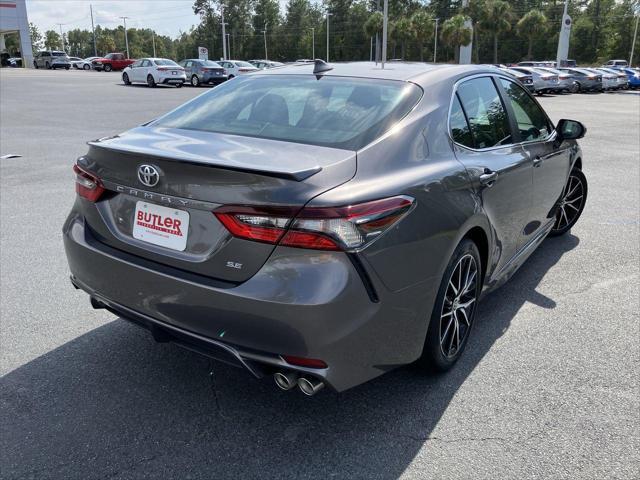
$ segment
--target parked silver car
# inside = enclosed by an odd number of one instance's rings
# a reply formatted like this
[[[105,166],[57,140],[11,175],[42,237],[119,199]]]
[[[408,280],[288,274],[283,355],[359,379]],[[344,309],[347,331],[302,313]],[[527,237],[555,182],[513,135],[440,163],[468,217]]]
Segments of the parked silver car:
[[[228,76],[226,70],[218,63],[210,60],[192,59],[186,59],[177,63],[184,68],[187,81],[192,87],[197,87],[203,84],[208,84],[217,85],[227,80]]]
[[[603,91],[603,85],[602,72],[594,72],[587,69],[579,68],[563,68],[565,67],[559,69],[559,71],[569,73],[573,75],[575,84],[577,84],[577,91],[582,92],[595,91],[599,92]]]
[[[603,90],[608,91],[616,90],[619,88],[618,79],[618,73],[611,73],[594,68],[583,68],[587,71],[602,77],[602,86]]]
[[[558,93],[565,92],[569,93],[573,93],[577,92],[577,85],[574,80],[574,76],[569,72],[563,72],[554,68],[546,67],[536,67],[540,70],[545,71],[549,73],[558,77],[558,89],[555,91]]]
[[[610,74],[616,76],[618,89],[625,89],[625,90],[629,88],[629,80],[627,74],[621,71],[611,68],[600,67],[595,69],[595,70]]]
[[[47,50],[45,51],[40,51],[34,58],[34,67],[37,68],[56,69],[63,68],[67,70],[71,69],[71,62],[65,51],[55,51]]]
[[[558,75],[553,74],[535,67],[526,67],[516,66],[511,68],[518,71],[532,75],[534,85],[534,89],[537,94],[541,95],[545,93],[557,92],[559,87],[558,84]]]
[[[284,66],[284,63],[274,61],[266,60],[249,60],[249,62],[257,68],[260,69],[274,68],[275,67]]]

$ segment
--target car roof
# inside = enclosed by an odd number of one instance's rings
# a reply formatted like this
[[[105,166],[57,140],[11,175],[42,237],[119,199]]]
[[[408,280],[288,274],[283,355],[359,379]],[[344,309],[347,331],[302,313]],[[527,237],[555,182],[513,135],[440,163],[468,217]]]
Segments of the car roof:
[[[419,62],[400,62],[386,63],[384,70],[380,63],[370,62],[340,62],[328,64],[333,68],[323,74],[326,76],[355,77],[377,79],[398,80],[420,82],[435,74],[455,76],[465,73],[490,73],[494,74],[501,72],[495,67],[488,67],[480,65],[465,65],[431,64]],[[286,64],[275,69],[269,69],[254,73],[251,75],[274,75],[313,74],[314,64],[309,63]]]

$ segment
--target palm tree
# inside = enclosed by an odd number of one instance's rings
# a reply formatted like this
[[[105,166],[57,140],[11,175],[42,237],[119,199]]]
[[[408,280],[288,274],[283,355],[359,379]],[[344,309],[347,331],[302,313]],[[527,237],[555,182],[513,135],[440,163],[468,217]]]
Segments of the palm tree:
[[[378,11],[371,14],[364,24],[364,30],[367,36],[372,37],[378,36],[377,41],[378,43],[382,33],[383,27],[383,14]],[[376,48],[376,61],[380,60],[377,58],[380,47],[377,43]]]
[[[395,42],[401,44],[401,58],[405,60],[406,43],[412,41],[415,37],[415,32],[413,24],[409,18],[403,17],[396,21],[393,26],[391,33],[391,35]]]
[[[494,53],[493,58],[493,63],[498,63],[498,38],[500,34],[511,30],[511,25],[510,21],[512,16],[511,6],[508,2],[501,0],[487,0],[484,9],[480,24],[485,30],[493,32],[493,49]]]
[[[423,61],[423,47],[426,41],[432,37],[434,29],[434,19],[431,15],[424,11],[417,11],[411,18],[411,22],[413,26],[415,37],[418,42],[420,53],[420,61]]]
[[[518,22],[516,26],[518,35],[528,40],[528,46],[527,59],[532,59],[532,48],[534,39],[545,32],[548,27],[548,21],[546,16],[540,10],[534,9],[523,16]]]
[[[445,21],[442,26],[441,35],[444,42],[454,48],[454,59],[457,64],[459,61],[459,47],[470,43],[472,39],[471,29],[465,24],[468,18],[461,14],[458,14]]]

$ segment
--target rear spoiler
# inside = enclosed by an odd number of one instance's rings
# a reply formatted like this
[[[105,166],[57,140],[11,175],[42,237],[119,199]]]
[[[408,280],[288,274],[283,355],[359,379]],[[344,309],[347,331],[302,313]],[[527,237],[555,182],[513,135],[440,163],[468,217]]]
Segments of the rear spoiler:
[[[214,158],[207,159],[207,161],[202,161],[196,160],[187,156],[180,156],[178,153],[171,156],[166,156],[158,154],[157,150],[152,151],[144,149],[137,149],[133,148],[129,145],[125,148],[115,145],[102,143],[104,140],[116,138],[118,136],[111,136],[87,142],[89,146],[116,152],[122,152],[148,155],[165,160],[199,165],[203,165],[226,170],[242,172],[296,181],[300,182],[320,172],[323,168],[319,166],[293,171],[282,171],[251,168],[245,168],[241,166],[226,164]]]

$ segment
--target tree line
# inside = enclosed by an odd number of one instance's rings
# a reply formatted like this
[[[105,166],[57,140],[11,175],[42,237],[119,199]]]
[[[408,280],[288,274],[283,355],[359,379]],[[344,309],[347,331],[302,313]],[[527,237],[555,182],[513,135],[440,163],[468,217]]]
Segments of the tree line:
[[[265,58],[265,37],[269,59],[287,61],[303,58],[326,58],[327,12],[329,16],[329,56],[331,61],[368,60],[376,53],[376,38],[381,38],[383,20],[381,10],[382,0],[325,0],[321,3],[304,0],[289,0],[282,11],[278,0],[195,0],[192,9],[199,17],[199,24],[175,38],[155,34],[152,29],[128,28],[127,32],[131,58],[152,56],[154,41],[157,56],[177,59],[197,57],[197,46],[208,47],[210,59],[222,58],[222,6],[230,57],[240,59]],[[436,22],[438,31],[437,62],[457,61],[458,46],[473,42],[472,60],[477,63],[498,63],[515,62],[527,59],[555,59],[558,37],[564,5],[563,0],[470,0],[465,8],[460,0],[434,0],[427,2],[416,0],[390,0],[389,5],[388,46],[387,58],[400,58],[406,60],[433,60]],[[634,12],[640,13],[640,0],[571,0],[569,12],[573,19],[569,56],[581,63],[600,63],[611,58],[628,58],[635,24]],[[94,55],[92,30],[75,28],[64,33],[64,43],[70,55],[84,57]],[[113,29],[97,26],[95,30],[98,54],[126,50],[123,26]],[[49,30],[41,34],[32,26],[34,49],[62,47],[62,39],[57,31]],[[640,53],[640,40],[635,49]]]

